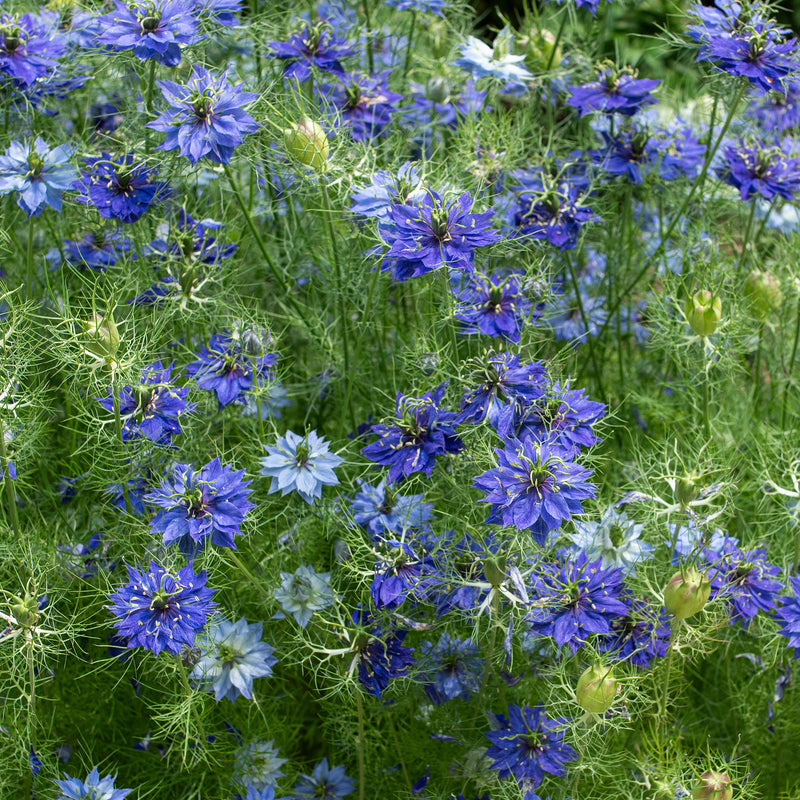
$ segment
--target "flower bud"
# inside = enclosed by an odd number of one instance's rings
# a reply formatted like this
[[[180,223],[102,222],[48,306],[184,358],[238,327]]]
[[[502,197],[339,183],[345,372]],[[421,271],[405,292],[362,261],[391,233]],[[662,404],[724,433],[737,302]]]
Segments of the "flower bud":
[[[24,628],[30,628],[34,626],[38,620],[39,616],[39,602],[36,597],[26,593],[25,598],[14,598],[16,602],[11,604],[11,611],[15,619],[20,626]]]
[[[699,495],[699,490],[695,475],[687,475],[678,479],[675,486],[675,494],[678,501],[683,507],[694,501]]]
[[[613,703],[616,695],[618,684],[611,668],[597,664],[586,669],[581,675],[577,683],[576,696],[578,704],[586,711],[599,714],[605,712]]]
[[[733,796],[733,790],[731,784],[731,779],[727,773],[720,773],[713,770],[709,770],[702,774],[692,794],[693,800],[732,800]]]
[[[783,294],[778,279],[772,274],[758,270],[754,270],[748,275],[744,288],[744,294],[751,307],[752,312],[756,318],[763,322],[769,317],[772,312],[778,310],[782,304]]]
[[[705,605],[710,597],[711,585],[707,575],[693,567],[689,567],[685,571],[677,572],[670,580],[664,588],[664,605],[668,612],[678,619],[686,619],[699,612]]]
[[[714,333],[721,318],[721,299],[707,290],[700,290],[686,300],[684,311],[689,325],[698,336],[707,337]]]
[[[101,358],[105,359],[108,364],[114,361],[119,347],[120,339],[119,334],[111,314],[105,316],[95,313],[91,319],[84,322],[84,331],[83,344],[86,350]]]
[[[487,580],[492,586],[500,586],[506,578],[506,556],[503,554],[495,554],[484,559],[483,564],[483,570]]]
[[[421,372],[428,377],[434,374],[439,367],[440,360],[438,354],[434,352],[426,352],[419,355],[418,365]]]
[[[434,103],[443,104],[449,102],[451,91],[450,84],[446,78],[440,75],[437,75],[428,80],[425,91],[426,97]]]
[[[201,647],[191,646],[182,643],[180,653],[180,659],[183,666],[187,669],[193,669],[201,659],[202,655]]]
[[[329,152],[329,143],[326,133],[320,125],[308,117],[303,117],[300,121],[285,131],[284,141],[287,152],[299,162],[320,172],[326,169]]]
[[[525,65],[534,73],[542,73],[549,69],[553,69],[561,63],[562,55],[560,47],[556,47],[556,37],[552,32],[546,29],[531,30],[526,39]]]

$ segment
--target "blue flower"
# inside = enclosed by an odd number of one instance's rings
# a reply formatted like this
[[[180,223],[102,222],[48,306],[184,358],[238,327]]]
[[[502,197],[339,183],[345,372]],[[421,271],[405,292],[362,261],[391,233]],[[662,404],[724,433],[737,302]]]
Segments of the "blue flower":
[[[388,71],[372,76],[361,73],[348,73],[341,76],[338,83],[326,87],[329,101],[336,112],[334,119],[335,125],[346,125],[355,141],[364,142],[376,138],[384,133],[393,116],[398,110],[393,104],[402,99],[404,95],[388,90]]]
[[[506,26],[496,36],[492,48],[473,36],[468,36],[465,43],[460,46],[460,56],[453,64],[470,72],[474,79],[492,77],[503,83],[519,84],[534,77],[523,64],[526,55],[515,55],[511,52],[514,42],[514,32]]]
[[[235,795],[236,800],[290,800],[290,798],[275,798],[275,789],[273,785],[267,785],[260,790],[251,784],[247,786],[245,797],[239,794]],[[274,759],[278,762],[284,763],[287,759]]]
[[[576,533],[569,535],[576,552],[583,550],[590,559],[600,558],[604,568],[614,567],[621,568],[625,574],[634,574],[635,564],[651,557],[656,546],[643,542],[639,538],[645,525],[629,519],[626,513],[618,511],[611,504],[604,512],[599,521],[574,520]]]
[[[311,566],[301,565],[292,573],[281,572],[281,586],[274,590],[273,595],[285,613],[292,616],[301,628],[305,628],[315,612],[332,605],[334,601],[334,594],[330,584],[330,573],[317,573]],[[279,613],[275,617],[282,618],[283,614]]]
[[[597,111],[606,114],[620,114],[626,116],[632,116],[643,107],[656,103],[656,99],[650,93],[660,82],[659,80],[637,79],[633,71],[626,69],[618,71],[611,67],[604,67],[598,72],[596,80],[571,88],[571,94],[566,103],[576,108],[581,116]]]
[[[484,534],[484,541],[476,540],[468,531],[459,538],[454,530],[447,530],[436,538],[436,544],[430,551],[430,557],[435,566],[435,579],[429,591],[436,604],[437,613],[441,615],[453,610],[469,612],[478,608],[490,590],[484,571],[484,562],[496,556],[499,548],[491,533]]]
[[[178,259],[196,264],[200,263],[214,265],[221,259],[230,257],[237,249],[239,245],[232,243],[220,244],[210,232],[222,229],[225,225],[208,218],[198,221],[194,220],[182,207],[177,213],[176,218],[168,228],[169,234],[163,233],[163,238],[156,238],[149,243],[149,249],[155,253],[162,259],[169,262]],[[164,225],[158,227],[166,230],[168,226]]]
[[[401,536],[404,532],[421,528],[432,518],[432,504],[424,502],[424,494],[401,495],[382,479],[375,487],[359,479],[359,490],[355,495],[350,507],[355,522],[364,527],[375,537],[391,534]]]
[[[98,158],[86,158],[85,162],[88,168],[72,185],[73,189],[79,193],[75,200],[81,204],[94,206],[102,218],[115,219],[125,223],[133,223],[143,216],[152,203],[165,199],[171,194],[167,184],[154,179],[157,170],[135,162],[135,154],[130,152],[115,161],[107,152]]]
[[[266,43],[272,50],[266,55],[286,61],[283,72],[284,76],[302,82],[312,76],[312,66],[320,70],[342,75],[345,71],[340,61],[352,55],[353,47],[347,44],[345,38],[335,36],[332,26],[324,21],[312,26],[307,22],[303,22],[301,28],[290,36],[288,42],[272,41]]]
[[[570,559],[559,565],[540,561],[531,578],[531,606],[526,618],[534,635],[541,636],[552,636],[559,648],[567,644],[573,653],[586,644],[588,634],[607,634],[611,632],[611,623],[614,619],[628,614],[629,608],[620,596],[623,590],[623,573],[621,569],[603,567],[600,559],[590,561],[585,553],[581,551],[575,559]]]
[[[523,791],[534,790],[547,774],[559,776],[564,775],[566,763],[579,758],[574,749],[562,741],[567,722],[564,718],[549,719],[544,713],[542,705],[536,707],[508,705],[508,719],[503,715],[496,715],[498,728],[485,734],[492,744],[487,751],[487,756],[493,759],[492,768],[497,770],[500,778],[515,776]]]
[[[392,423],[371,426],[371,431],[379,436],[377,440],[363,448],[361,452],[368,459],[389,468],[388,480],[391,484],[420,470],[430,478],[437,455],[460,452],[465,447],[455,431],[457,413],[440,410],[440,405],[447,383],[443,383],[435,389],[417,398],[404,396],[398,392],[396,402],[396,416]]]
[[[241,695],[250,700],[255,678],[272,676],[272,667],[277,661],[269,644],[261,640],[262,622],[248,624],[244,617],[234,623],[220,618],[213,618],[197,642],[202,654],[190,677],[204,687],[214,691],[217,702],[227,697],[232,703]]]
[[[269,383],[274,377],[270,368],[277,360],[277,354],[266,353],[254,356],[246,354],[228,331],[211,336],[208,346],[200,349],[197,360],[190,363],[186,368],[187,374],[196,378],[199,388],[215,392],[220,409],[234,402],[244,404],[246,395],[253,387],[254,372],[259,383]]]
[[[171,67],[177,66],[181,60],[180,44],[192,44],[203,38],[196,32],[197,23],[194,0],[145,0],[127,5],[119,0],[114,1],[114,11],[100,18],[103,32],[97,36],[97,43],[108,46],[115,51],[132,50],[134,55],[141,60],[154,59],[158,63]]]
[[[773,90],[761,97],[753,99],[747,113],[750,117],[755,118],[763,131],[780,133],[795,127],[800,123],[800,83],[788,81],[784,89]]]
[[[170,571],[151,560],[148,570],[127,566],[128,585],[108,595],[113,604],[107,607],[118,620],[114,623],[119,635],[128,639],[127,646],[131,648],[141,646],[149,649],[157,655],[163,650],[176,655],[180,652],[182,643],[193,647],[196,634],[205,626],[207,618],[216,605],[211,598],[215,591],[206,587],[206,572],[194,573],[191,564],[176,572]]]
[[[474,640],[451,638],[449,634],[443,633],[436,644],[425,640],[420,646],[421,657],[419,663],[424,690],[432,702],[437,705],[450,700],[458,698],[466,701],[479,690],[484,667],[480,646]]]
[[[574,298],[574,294],[566,292],[557,296],[550,310],[546,316],[546,320],[552,327],[557,340],[567,341],[574,347],[586,342],[588,336],[597,337],[607,317],[605,298],[601,296],[589,296],[582,286],[580,290],[581,301],[580,305]]]
[[[746,201],[757,194],[769,201],[778,196],[791,201],[800,193],[800,159],[788,155],[785,148],[773,146],[769,147],[759,141],[748,145],[742,139],[737,144],[726,147],[724,153],[724,164],[719,167],[718,174],[722,180],[738,189],[742,200]]]
[[[158,148],[167,151],[177,149],[194,165],[203,157],[214,163],[229,164],[235,147],[243,142],[243,135],[257,130],[259,124],[242,108],[257,99],[257,94],[244,91],[241,85],[231,86],[227,80],[227,70],[217,77],[203,67],[196,64],[185,85],[169,81],[159,81],[158,84],[169,108],[155,120],[147,123],[147,127],[168,134],[166,139]]]
[[[608,652],[621,661],[628,661],[641,669],[649,667],[653,661],[666,655],[671,633],[669,617],[664,608],[658,609],[643,600],[636,598],[626,590],[620,594],[620,598],[630,606],[628,612],[611,620],[609,633],[596,638],[593,644],[599,652]]]
[[[107,268],[116,264],[119,258],[133,247],[132,240],[116,232],[101,229],[93,233],[86,233],[80,241],[64,240],[64,252],[65,262],[76,268],[83,270],[89,267],[103,273]]]
[[[371,596],[376,608],[394,609],[400,605],[408,598],[418,601],[424,598],[433,578],[433,565],[427,555],[419,556],[409,543],[396,540],[387,540],[379,544],[374,577],[370,587]]]
[[[440,17],[444,18],[444,10],[448,9],[448,4],[447,0],[384,0],[384,4],[399,11],[412,11],[420,13],[433,13]]]
[[[473,485],[488,494],[479,501],[492,503],[492,510],[486,521],[491,524],[513,525],[521,530],[530,530],[537,543],[544,544],[548,533],[557,529],[573,515],[583,513],[582,500],[595,497],[596,487],[587,481],[590,471],[569,460],[569,454],[560,447],[528,438],[522,441],[511,438],[506,440],[504,448],[494,448],[498,458],[498,467],[488,470],[474,480]]]
[[[189,464],[175,464],[171,475],[162,482],[161,487],[144,496],[145,501],[162,508],[151,521],[152,532],[163,534],[164,546],[177,542],[183,554],[193,557],[210,541],[214,545],[236,549],[234,536],[241,533],[240,526],[247,512],[255,506],[246,499],[252,490],[247,488],[252,481],[242,480],[244,469],[236,471],[222,466],[218,457],[197,471]]]
[[[311,776],[303,774],[294,787],[294,793],[299,800],[336,800],[351,793],[356,789],[353,780],[346,775],[344,766],[329,767],[327,759],[323,758],[321,762],[315,766]]]
[[[373,176],[370,184],[352,195],[353,203],[350,210],[354,213],[368,217],[387,218],[389,210],[393,204],[403,204],[414,205],[420,202],[426,194],[417,166],[407,161],[398,168],[396,174],[382,170],[377,171]]]
[[[241,786],[247,786],[247,800],[249,800],[251,788],[257,792],[262,793],[270,787],[274,787],[278,779],[285,776],[280,768],[287,760],[278,756],[279,749],[274,746],[274,739],[268,742],[258,741],[252,742],[240,750],[236,755],[232,783]],[[267,797],[271,799],[269,793]]]
[[[329,452],[330,444],[312,430],[302,437],[288,429],[286,434],[278,439],[274,446],[264,446],[269,455],[260,459],[262,465],[261,474],[272,478],[269,494],[279,491],[284,495],[296,490],[301,497],[309,504],[320,498],[322,487],[338,485],[339,481],[333,470],[345,460]]]
[[[188,411],[192,411],[194,406],[186,401],[189,388],[179,388],[173,385],[171,373],[174,364],[164,367],[159,359],[143,369],[139,385],[125,385],[119,391],[119,411],[122,422],[122,441],[128,441],[141,437],[160,444],[169,444],[173,435],[181,434],[180,416]],[[96,398],[107,411],[114,412],[113,387],[110,387],[107,398]]]
[[[108,775],[101,779],[95,766],[84,781],[67,775],[65,781],[55,780],[62,794],[54,800],[123,800],[133,789],[118,789],[114,787],[115,776]]]
[[[48,205],[60,213],[62,206],[62,192],[70,189],[78,173],[74,166],[69,163],[72,148],[62,145],[51,150],[41,138],[37,137],[33,143],[23,144],[13,140],[4,155],[0,156],[0,196],[14,191],[18,192],[17,205],[25,211],[28,217],[38,216]]]
[[[58,31],[61,19],[59,14],[45,12],[39,15],[26,13],[18,17],[7,13],[0,13],[0,74],[4,73],[19,83],[23,88],[28,89],[38,80],[55,73],[59,66],[59,58],[65,54],[68,42],[67,38]]]

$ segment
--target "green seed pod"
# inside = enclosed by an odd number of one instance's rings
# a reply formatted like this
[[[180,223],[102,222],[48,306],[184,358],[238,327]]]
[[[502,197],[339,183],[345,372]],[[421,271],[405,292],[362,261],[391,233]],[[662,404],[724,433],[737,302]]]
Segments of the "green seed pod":
[[[11,611],[15,619],[20,626],[24,628],[30,628],[34,626],[38,620],[39,616],[39,604],[37,598],[27,593],[24,598],[13,598],[17,601],[11,604]]]
[[[772,274],[758,270],[754,270],[748,275],[744,288],[744,294],[755,317],[762,322],[767,320],[771,313],[779,309],[783,300],[783,294],[778,279]]]
[[[732,781],[727,773],[720,773],[713,770],[709,770],[702,774],[692,793],[693,800],[732,800],[733,796]]]
[[[552,32],[546,29],[532,30],[525,39],[525,65],[535,74],[539,74],[548,70],[548,64],[550,70],[554,69],[561,63],[562,55],[560,47],[556,47],[556,37]]]
[[[597,664],[586,669],[581,675],[577,683],[576,696],[578,704],[586,711],[599,714],[605,712],[613,703],[616,695],[618,684],[611,668]]]
[[[664,605],[668,612],[678,619],[687,619],[700,611],[708,601],[711,590],[711,584],[706,574],[693,567],[689,567],[684,571],[676,572],[664,588]]]
[[[303,117],[300,121],[285,131],[284,141],[287,152],[299,162],[320,172],[326,170],[329,153],[329,142],[324,130],[319,124],[308,117]]]
[[[675,488],[675,494],[678,501],[681,505],[686,506],[699,496],[699,490],[695,475],[688,475],[678,479]]]
[[[84,328],[83,345],[85,349],[109,363],[114,362],[120,343],[120,337],[111,313],[105,316],[95,313],[91,319],[84,322]]]
[[[721,298],[707,290],[700,290],[687,299],[684,308],[685,315],[691,328],[698,336],[707,337],[714,333],[721,318]]]
[[[484,559],[483,564],[483,570],[487,580],[492,586],[500,586],[506,578],[506,556],[503,554],[497,554]]]

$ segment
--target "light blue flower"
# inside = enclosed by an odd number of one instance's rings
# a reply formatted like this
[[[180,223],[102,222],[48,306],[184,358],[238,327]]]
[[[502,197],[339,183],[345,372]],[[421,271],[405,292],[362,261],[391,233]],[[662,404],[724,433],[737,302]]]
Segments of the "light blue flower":
[[[279,438],[275,446],[264,446],[269,455],[259,460],[263,467],[259,474],[272,477],[269,494],[280,491],[284,496],[295,489],[307,503],[312,504],[315,499],[321,498],[321,486],[334,486],[340,483],[332,469],[343,462],[342,458],[329,452],[330,445],[314,431],[309,431],[304,438],[287,429],[286,435]]]
[[[601,558],[603,568],[619,567],[627,574],[633,574],[635,564],[650,557],[655,547],[639,540],[644,526],[628,518],[627,513],[616,511],[612,505],[607,508],[599,521],[574,521],[576,532],[569,536],[576,551],[584,550],[589,560]]]
[[[314,612],[333,604],[334,595],[329,583],[330,579],[330,573],[316,573],[313,567],[302,565],[293,573],[281,572],[281,586],[274,590],[274,597],[280,604],[286,615],[291,615],[302,628],[306,627]],[[282,619],[284,615],[279,612],[274,617]]]
[[[387,485],[383,480],[374,486],[359,480],[359,490],[355,495],[350,507],[355,522],[364,527],[376,537],[388,533],[399,535],[408,530],[422,528],[433,516],[432,512],[433,504],[424,502],[424,494],[401,495],[396,492],[391,484]]]
[[[279,379],[262,388],[260,399],[262,420],[272,416],[277,419],[281,419],[281,409],[292,404],[287,391]],[[249,392],[245,397],[245,405],[242,411],[243,416],[258,417],[258,411],[254,396]]]
[[[479,39],[469,36],[460,48],[461,57],[453,64],[470,72],[474,78],[493,77],[503,82],[515,84],[533,77],[529,70],[520,63],[525,60],[525,55],[515,55],[511,53],[514,37],[513,32],[506,26],[497,35],[491,48]]]
[[[204,635],[197,642],[201,649],[202,654],[190,677],[205,688],[213,689],[217,702],[227,697],[232,703],[241,695],[250,700],[254,678],[271,676],[273,666],[278,660],[272,656],[273,648],[262,640],[262,622],[248,624],[244,617],[234,623],[223,619],[213,620],[208,626]]]
[[[713,534],[697,526],[692,520],[688,519],[686,523],[681,524],[673,523],[667,524],[670,534],[670,542],[675,539],[675,546],[673,556],[674,563],[703,549],[707,548],[717,553],[722,552],[726,544],[738,545],[738,538],[728,536],[727,532],[716,528]]]
[[[240,750],[236,755],[232,781],[235,785],[248,787],[261,792],[271,786],[275,786],[278,779],[285,776],[280,768],[287,760],[278,756],[279,750],[274,745],[274,739],[268,742],[258,741],[252,742]]]
[[[303,774],[295,786],[294,793],[299,800],[337,800],[355,791],[355,785],[352,779],[346,775],[344,765],[329,768],[327,758],[323,759],[314,769],[311,776]]]
[[[108,775],[100,780],[98,770],[94,767],[84,782],[67,774],[65,781],[55,781],[63,793],[54,800],[123,800],[133,789],[115,789],[114,784],[115,777]]]
[[[445,17],[443,12],[447,9],[447,4],[446,0],[385,0],[385,5],[403,11],[413,11],[423,13],[433,13],[441,17]]]
[[[73,182],[78,176],[77,169],[68,161],[72,151],[64,145],[52,149],[38,136],[34,143],[23,144],[13,140],[4,155],[0,156],[0,196],[15,191],[20,192],[16,204],[26,212],[28,217],[39,215],[47,204],[60,213],[62,206],[62,192],[71,188]]]

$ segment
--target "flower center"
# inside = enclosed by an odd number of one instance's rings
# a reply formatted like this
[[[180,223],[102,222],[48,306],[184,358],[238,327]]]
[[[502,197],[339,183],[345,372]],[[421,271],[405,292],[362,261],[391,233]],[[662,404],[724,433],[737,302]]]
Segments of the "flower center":
[[[183,497],[184,502],[187,508],[188,516],[195,518],[201,518],[208,514],[201,486],[196,486],[187,490]]]
[[[611,543],[614,548],[618,548],[622,543],[625,537],[625,530],[619,523],[613,523],[610,527],[609,532],[609,536]]]
[[[27,177],[35,178],[41,175],[44,165],[44,160],[40,155],[34,152],[31,152],[28,157],[28,168]]]
[[[219,649],[219,657],[222,662],[227,663],[233,663],[238,659],[240,654],[234,649],[228,645],[222,644]]]
[[[448,209],[444,208],[434,208],[431,213],[430,228],[435,238],[440,242],[450,241],[453,237],[449,229]]]
[[[22,32],[17,25],[12,25],[12,26],[3,30],[3,35],[4,49],[9,53],[14,53],[23,41],[22,36]]]
[[[159,27],[161,20],[160,14],[153,14],[145,17],[140,21],[141,31],[144,34],[155,32]]]
[[[384,492],[383,502],[379,507],[380,514],[390,515],[397,502],[397,495],[393,492],[391,488],[387,487]]]

